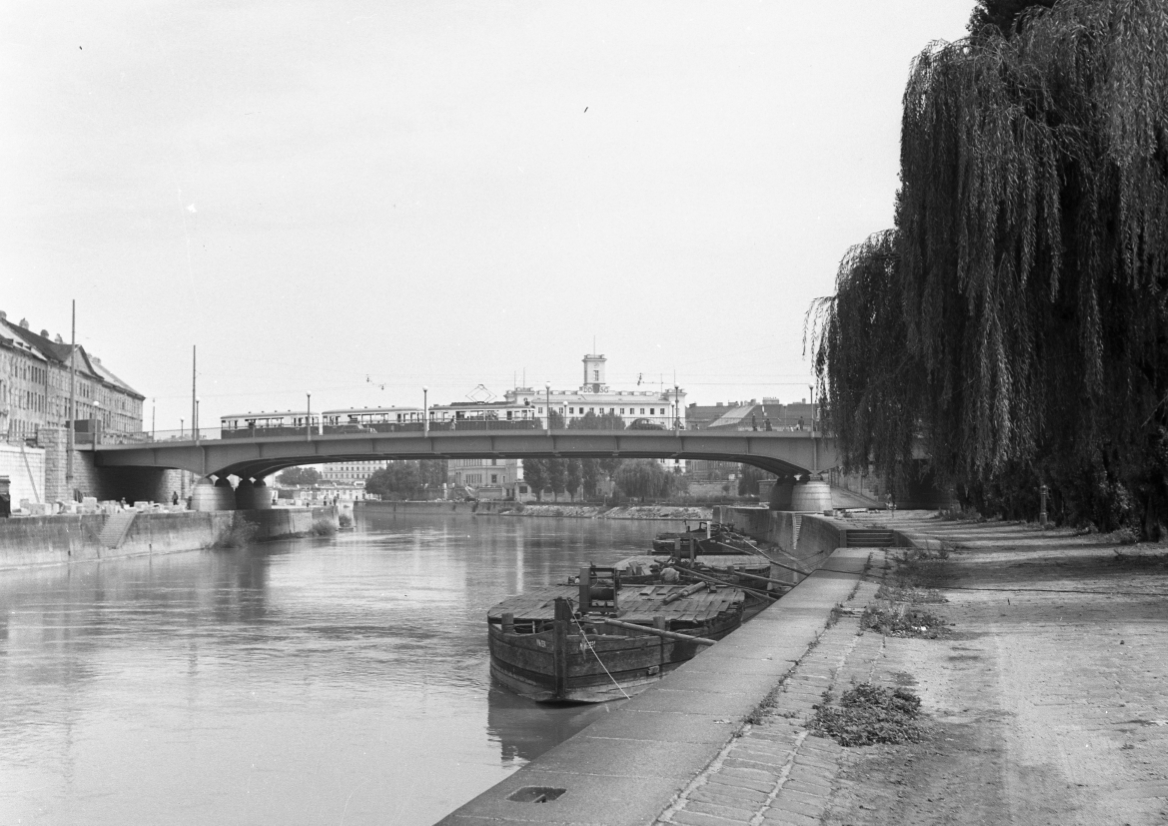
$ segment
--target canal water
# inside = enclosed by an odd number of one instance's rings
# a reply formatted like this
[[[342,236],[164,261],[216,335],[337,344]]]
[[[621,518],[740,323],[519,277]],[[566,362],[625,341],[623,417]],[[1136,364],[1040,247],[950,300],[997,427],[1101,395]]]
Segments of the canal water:
[[[607,712],[604,706],[547,707],[531,703],[490,684],[485,624],[486,609],[505,596],[563,579],[584,563],[606,564],[647,548],[653,533],[673,526],[660,522],[453,516],[444,518],[359,516],[357,530],[329,538],[272,542],[232,551],[206,551],[0,573],[0,824],[123,826],[128,823],[175,825],[430,824]]]

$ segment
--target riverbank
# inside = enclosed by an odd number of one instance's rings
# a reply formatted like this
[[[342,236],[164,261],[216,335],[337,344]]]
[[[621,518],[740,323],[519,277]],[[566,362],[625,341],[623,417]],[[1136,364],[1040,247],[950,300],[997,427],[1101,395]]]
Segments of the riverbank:
[[[1121,546],[1104,537],[1040,530],[1028,524],[949,522],[920,512],[870,516],[855,528],[892,528],[903,548],[835,551],[818,571],[767,611],[778,623],[746,626],[649,690],[442,822],[446,824],[532,823],[681,824],[716,826],[767,823],[874,826],[1013,822],[1023,824],[1164,823],[1168,818],[1168,669],[1161,654],[1168,642],[1168,546]],[[918,742],[845,747],[808,729],[828,691],[836,708],[841,694],[864,681],[886,689],[906,689],[919,697],[924,737]],[[537,808],[508,798],[537,784],[565,792]],[[853,566],[862,555],[869,563],[863,576]],[[778,654],[779,639],[794,646]]]
[[[888,636],[870,668],[875,682],[908,686],[918,693],[930,723],[922,743],[843,750],[835,763],[831,794],[822,823],[865,825],[950,823],[1160,824],[1168,821],[1168,665],[1162,655],[1168,643],[1168,545],[1122,545],[1103,535],[1077,535],[1069,530],[1042,531],[1032,524],[951,522],[910,514],[896,517],[897,527],[917,548],[899,553],[893,584],[902,594],[930,600],[919,606],[951,626],[943,635]]]
[[[713,508],[681,505],[652,505],[624,506],[609,508],[599,505],[578,505],[566,503],[525,504],[508,501],[388,501],[366,500],[359,503],[360,508],[373,512],[400,515],[459,515],[555,518],[608,519],[644,519],[694,521],[711,518]]]
[[[54,565],[204,549],[243,538],[247,541],[261,541],[310,533],[315,524],[323,520],[336,529],[340,523],[336,507],[280,508],[268,510],[195,512],[149,512],[120,511],[110,514],[62,515],[0,519],[0,570],[45,565]]]

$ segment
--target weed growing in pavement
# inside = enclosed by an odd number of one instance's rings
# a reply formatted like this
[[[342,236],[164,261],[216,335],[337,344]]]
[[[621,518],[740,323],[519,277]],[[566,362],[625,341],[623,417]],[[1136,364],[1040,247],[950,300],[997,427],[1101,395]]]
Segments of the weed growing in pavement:
[[[876,598],[890,601],[917,604],[933,603],[935,604],[948,602],[947,598],[941,595],[940,591],[934,588],[918,588],[910,585],[896,586],[884,584],[877,591]]]
[[[842,746],[860,746],[884,743],[918,742],[924,738],[924,728],[919,721],[920,699],[909,690],[902,688],[891,690],[866,682],[854,686],[841,695],[838,706],[833,706],[831,692],[825,692],[823,702],[816,706],[816,714],[807,725],[811,731],[834,739]]]
[[[866,607],[861,617],[861,628],[879,630],[884,636],[915,637],[935,639],[945,636],[948,631],[948,624],[944,619],[929,612],[912,608],[910,603],[885,601],[878,601]]]
[[[780,683],[766,695],[766,696],[744,720],[751,725],[760,725],[766,718],[772,714],[777,702],[779,695],[784,691],[784,684]]]

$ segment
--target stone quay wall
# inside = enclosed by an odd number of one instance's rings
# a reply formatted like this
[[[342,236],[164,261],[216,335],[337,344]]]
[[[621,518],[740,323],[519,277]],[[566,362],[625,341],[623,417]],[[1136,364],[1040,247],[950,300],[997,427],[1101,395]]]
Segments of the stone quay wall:
[[[846,547],[846,527],[839,524],[835,519],[814,514],[772,510],[761,507],[717,506],[714,510],[714,520],[726,524],[751,537],[774,544],[798,566],[808,571],[818,569],[836,548]],[[771,572],[775,578],[789,580],[791,574],[778,569]]]
[[[126,534],[115,547],[108,547],[101,542],[102,531],[108,521],[118,514],[62,515],[0,519],[0,569],[113,559],[134,556],[197,550],[213,547],[237,525],[246,522],[254,527],[254,540],[260,541],[307,534],[319,520],[324,520],[338,527],[338,510],[334,507],[313,507],[250,511],[174,512],[148,512],[136,514]]]

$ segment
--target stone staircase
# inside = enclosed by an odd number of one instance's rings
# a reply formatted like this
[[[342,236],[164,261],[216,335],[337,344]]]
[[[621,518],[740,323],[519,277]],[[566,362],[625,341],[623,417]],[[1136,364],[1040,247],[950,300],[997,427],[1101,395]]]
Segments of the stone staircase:
[[[862,547],[883,548],[894,547],[896,543],[894,533],[891,529],[881,528],[855,529],[847,528],[845,535],[846,547]]]
[[[99,540],[103,548],[115,549],[121,546],[137,514],[137,511],[119,511],[110,515],[102,529]]]

